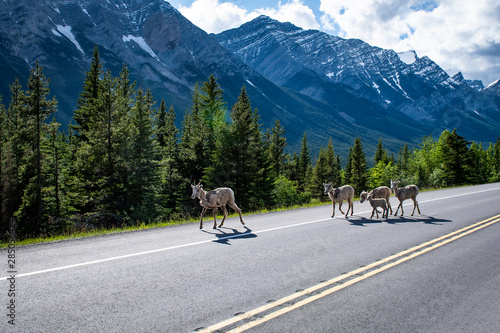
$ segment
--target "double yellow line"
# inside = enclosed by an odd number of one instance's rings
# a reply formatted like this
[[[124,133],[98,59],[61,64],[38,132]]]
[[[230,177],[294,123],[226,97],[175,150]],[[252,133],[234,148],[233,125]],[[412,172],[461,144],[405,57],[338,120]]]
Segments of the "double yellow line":
[[[234,317],[196,332],[209,333],[226,328],[227,332],[233,333],[242,332],[315,301],[333,293],[400,264],[463,237],[500,221],[500,214],[443,236],[421,244],[388,257],[316,285],[283,298]],[[298,300],[290,306],[285,306],[278,309],[273,309],[295,300]],[[267,313],[252,320],[253,317],[264,312]]]

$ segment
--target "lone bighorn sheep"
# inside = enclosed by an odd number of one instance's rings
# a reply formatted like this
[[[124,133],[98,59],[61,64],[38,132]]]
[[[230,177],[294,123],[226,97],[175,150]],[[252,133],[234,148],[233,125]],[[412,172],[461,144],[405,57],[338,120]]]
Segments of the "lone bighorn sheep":
[[[200,204],[203,208],[201,213],[200,228],[201,230],[203,227],[203,216],[207,209],[213,209],[214,223],[213,229],[217,229],[216,218],[216,212],[218,207],[222,207],[223,212],[224,216],[221,223],[218,227],[222,227],[225,220],[227,216],[227,212],[226,205],[227,204],[234,210],[239,213],[240,220],[243,225],[245,225],[241,213],[241,209],[235,204],[234,193],[231,189],[226,187],[214,189],[215,190],[205,191],[203,190],[203,186],[201,182],[196,185],[191,185],[193,192],[191,197],[193,199],[197,198],[200,199]]]
[[[378,207],[382,208],[382,218],[387,218],[389,212],[387,202],[388,201],[384,198],[373,198],[372,194],[368,194],[366,198],[370,203],[373,209],[372,208],[372,213],[370,217],[371,220],[373,216],[376,211],[377,218],[378,220],[378,213],[379,215]]]
[[[374,198],[385,198],[387,202],[387,205],[389,209],[391,214],[393,213],[392,208],[390,202],[391,190],[389,187],[385,186],[381,186],[374,189],[368,193],[364,190],[360,195],[360,203],[362,203],[368,198],[366,197],[370,195]]]
[[[331,217],[334,217],[335,213],[335,202],[339,202],[339,209],[343,215],[344,213],[341,208],[344,200],[347,200],[348,204],[348,209],[345,215],[347,217],[349,213],[349,210],[351,210],[351,216],[353,213],[353,202],[352,202],[354,195],[354,188],[349,185],[345,185],[337,188],[333,188],[332,183],[327,183],[329,184],[324,183],[324,193],[329,195],[330,199],[332,200],[333,206],[333,212]]]
[[[419,214],[421,214],[418,203],[416,199],[419,192],[417,185],[409,185],[403,188],[398,188],[399,180],[393,181],[391,179],[391,188],[395,195],[399,199],[400,203],[394,215],[396,216],[400,206],[401,208],[401,217],[404,213],[403,210],[403,206],[402,204],[404,200],[409,199],[413,200],[414,206],[411,215],[412,217],[414,213],[416,207]]]

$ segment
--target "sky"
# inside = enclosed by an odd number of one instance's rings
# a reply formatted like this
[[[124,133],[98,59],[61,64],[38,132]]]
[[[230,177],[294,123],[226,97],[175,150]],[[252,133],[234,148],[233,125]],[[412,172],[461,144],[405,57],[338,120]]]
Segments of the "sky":
[[[265,15],[282,22],[289,22],[304,29],[317,29],[332,35],[344,38],[358,38],[372,45],[401,52],[414,49],[419,57],[428,56],[451,75],[461,71],[466,79],[480,79],[486,87],[500,78],[500,1],[496,0],[315,0],[254,0],[250,1],[234,0],[166,0],[171,4],[193,23],[209,33],[218,33],[228,29],[235,28],[261,15]]]

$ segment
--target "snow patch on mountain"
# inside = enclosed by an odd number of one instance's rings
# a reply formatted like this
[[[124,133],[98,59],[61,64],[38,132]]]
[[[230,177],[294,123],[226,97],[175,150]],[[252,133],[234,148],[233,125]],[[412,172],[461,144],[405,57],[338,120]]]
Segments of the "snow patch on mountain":
[[[52,34],[53,32],[56,36],[60,36],[63,35],[71,41],[79,51],[83,54],[85,54],[83,50],[77,41],[75,37],[71,31],[71,26],[66,26],[56,25],[57,30],[53,29],[52,30]]]
[[[158,61],[160,61],[158,57],[144,39],[144,38],[139,36],[139,37],[131,35],[127,35],[127,36],[124,35],[122,39],[124,42],[128,42],[133,41],[137,44],[146,52],[151,56]]]
[[[411,50],[409,51],[408,51],[397,53],[400,59],[405,63],[409,65],[414,63],[417,59],[417,55],[415,51]]]

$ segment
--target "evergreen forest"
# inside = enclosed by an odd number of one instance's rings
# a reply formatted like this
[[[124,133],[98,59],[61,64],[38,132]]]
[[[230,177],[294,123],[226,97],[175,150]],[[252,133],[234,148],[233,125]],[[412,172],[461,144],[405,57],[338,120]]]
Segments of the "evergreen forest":
[[[109,228],[183,219],[199,215],[201,208],[197,200],[191,199],[191,184],[201,182],[206,190],[224,186],[233,188],[237,204],[245,212],[307,204],[313,201],[325,201],[329,199],[323,192],[323,183],[332,182],[335,187],[350,183],[358,193],[383,185],[388,186],[391,179],[400,179],[402,185],[415,184],[421,188],[441,187],[483,183],[500,181],[500,139],[488,146],[468,141],[454,130],[442,132],[439,138],[424,137],[417,147],[411,148],[405,144],[396,155],[387,151],[380,139],[373,163],[366,158],[360,138],[353,142],[346,161],[341,161],[331,140],[312,158],[304,132],[300,152],[288,152],[284,128],[277,119],[273,128],[262,128],[257,110],[253,108],[243,85],[237,103],[228,107],[223,100],[223,92],[213,75],[193,90],[191,107],[183,113],[181,129],[176,127],[177,112],[164,101],[156,101],[150,91],[137,88],[130,80],[126,64],[117,77],[103,67],[96,47],[69,128],[63,132],[54,117],[58,101],[50,95],[49,81],[38,62],[31,72],[25,87],[16,79],[10,86],[10,104],[5,106],[0,95],[0,239],[11,238],[14,224],[18,239],[73,233],[91,228]]]

